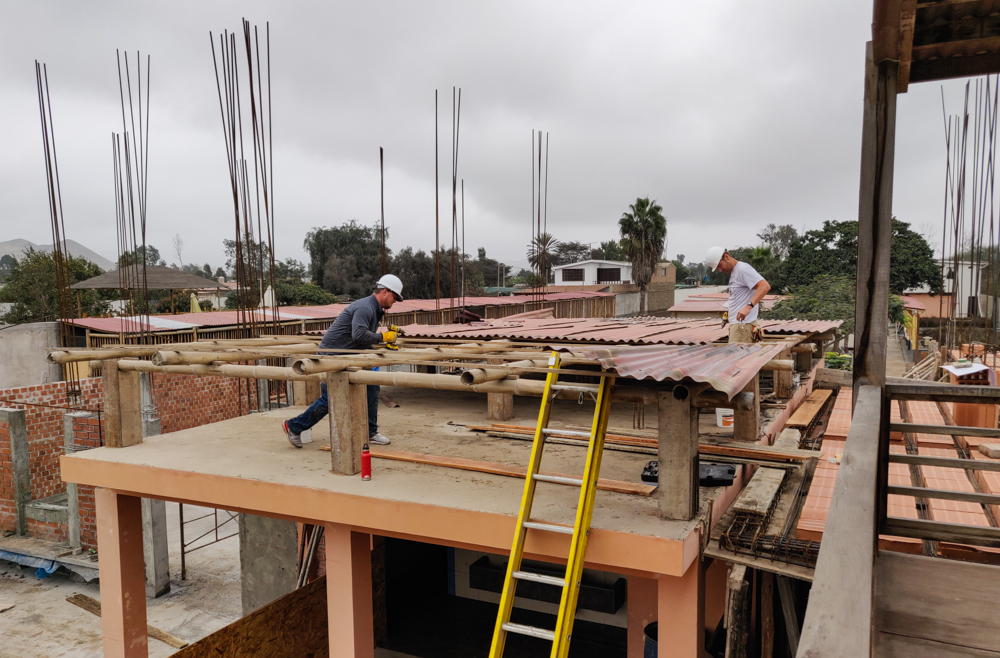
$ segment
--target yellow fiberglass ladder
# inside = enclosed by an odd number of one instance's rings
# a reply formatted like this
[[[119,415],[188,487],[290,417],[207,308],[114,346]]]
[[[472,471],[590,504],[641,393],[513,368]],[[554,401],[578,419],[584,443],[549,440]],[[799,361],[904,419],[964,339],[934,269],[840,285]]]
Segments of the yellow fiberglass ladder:
[[[507,634],[514,633],[552,641],[551,658],[567,658],[571,639],[604,444],[610,409],[611,388],[615,378],[603,373],[598,384],[558,384],[559,354],[554,351],[548,362],[549,368],[531,453],[527,476],[505,579],[489,658],[502,658]],[[562,592],[555,630],[549,630],[510,622],[516,586],[518,580],[526,580],[561,588]],[[536,532],[552,532],[572,535],[564,578],[522,571],[521,566],[526,535],[529,530]],[[589,439],[584,475],[581,479],[540,474],[540,467],[546,437],[551,434]],[[531,513],[537,482],[542,482],[579,487],[580,491],[574,526],[570,527],[533,519]],[[585,395],[594,395],[596,406],[590,433],[547,429],[552,400],[563,393]]]

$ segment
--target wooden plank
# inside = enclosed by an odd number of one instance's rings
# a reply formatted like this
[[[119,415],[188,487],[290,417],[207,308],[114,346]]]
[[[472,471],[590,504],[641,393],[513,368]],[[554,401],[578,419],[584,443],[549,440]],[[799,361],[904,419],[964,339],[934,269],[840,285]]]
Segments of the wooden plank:
[[[908,381],[904,384],[890,383],[885,386],[886,395],[892,399],[924,401],[934,401],[982,404],[1000,404],[1000,387],[955,385],[930,383],[926,384],[920,384]]]
[[[911,486],[897,486],[889,485],[888,494],[893,494],[934,499],[952,500],[994,505],[1000,504],[1000,495],[945,490]]]
[[[802,655],[821,657],[870,655],[874,565],[877,532],[876,499],[882,402],[880,390],[873,386],[862,386],[859,390],[852,424],[846,442],[832,499],[800,641]]]
[[[328,656],[330,643],[328,637],[329,622],[326,590],[327,578],[323,576],[283,596],[196,642],[174,654],[171,658],[239,658],[247,655],[256,658],[286,658],[292,656]]]
[[[704,556],[730,563],[742,564],[746,567],[768,572],[769,573],[786,575],[792,578],[812,582],[814,577],[814,569],[804,566],[786,563],[766,557],[759,557],[743,554],[735,554],[725,550],[720,547],[717,540],[712,539],[706,546],[703,552]]]
[[[775,498],[779,495],[785,476],[785,471],[780,469],[758,468],[732,505],[732,509],[736,512],[765,517],[772,508]]]
[[[996,597],[1000,587],[1000,567],[917,555],[880,551],[877,560],[875,625],[878,631],[982,650],[1000,651],[1000,617],[997,613]]]
[[[782,449],[778,449],[773,446],[765,446],[757,444],[740,442],[725,442],[713,443],[709,438],[699,444],[699,450],[700,454],[740,457],[774,461],[797,462],[804,462],[817,456],[816,451]]]
[[[83,594],[78,593],[73,596],[66,599],[69,602],[99,617],[101,616],[101,606],[100,602]],[[190,644],[170,634],[160,630],[150,625],[147,625],[147,632],[148,636],[161,641],[174,648],[183,649]]]
[[[794,596],[790,580],[786,577],[780,575],[776,577],[787,637],[788,644],[791,655],[796,655],[799,641],[799,625]]]
[[[370,446],[372,456],[377,458],[395,460],[492,474],[523,479],[527,471],[526,467],[505,465],[499,463],[431,455],[385,449],[378,446]],[[596,489],[620,493],[649,496],[656,490],[656,486],[599,478]],[[581,476],[547,471],[541,471],[541,474],[565,477],[579,477]]]
[[[826,402],[832,394],[832,390],[828,389],[816,389],[809,395],[795,411],[785,424],[789,428],[806,428],[811,424]]]
[[[947,458],[897,453],[890,453],[888,460],[892,463],[910,464],[920,466],[932,466],[984,471],[1000,471],[1000,462],[991,462],[969,459]]]
[[[119,400],[119,407],[121,415],[121,446],[125,447],[142,443],[142,422],[140,384],[140,373],[136,371],[119,371],[118,376]]]
[[[907,519],[896,517],[888,517],[882,534],[921,539],[929,539],[980,546],[995,547],[1000,547],[1000,528],[984,526],[973,526],[918,519]]]
[[[875,650],[874,655],[879,658],[1000,658],[1000,651],[991,651],[971,648],[889,633],[876,632],[874,640],[875,644]]]
[[[896,432],[918,433],[939,435],[962,436],[971,436],[991,438],[1000,438],[1000,429],[967,426],[947,425],[933,425],[910,423],[890,423],[890,430]]]
[[[109,359],[102,362],[102,380],[104,404],[104,431],[105,446],[113,448],[122,448],[121,429],[121,415],[119,403],[119,374],[117,360]]]
[[[774,387],[774,396],[778,399],[788,399],[792,397],[793,374],[792,370],[787,370],[783,371],[774,371],[773,375]],[[791,360],[792,356],[791,347],[785,347],[776,358],[782,360]]]

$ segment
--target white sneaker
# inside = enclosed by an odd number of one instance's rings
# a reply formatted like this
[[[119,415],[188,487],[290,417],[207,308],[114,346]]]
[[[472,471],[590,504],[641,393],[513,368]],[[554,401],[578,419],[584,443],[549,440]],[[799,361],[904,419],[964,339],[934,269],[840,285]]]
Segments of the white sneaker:
[[[368,442],[371,444],[380,445],[386,445],[390,444],[390,439],[380,433],[376,433],[376,434],[369,438]]]

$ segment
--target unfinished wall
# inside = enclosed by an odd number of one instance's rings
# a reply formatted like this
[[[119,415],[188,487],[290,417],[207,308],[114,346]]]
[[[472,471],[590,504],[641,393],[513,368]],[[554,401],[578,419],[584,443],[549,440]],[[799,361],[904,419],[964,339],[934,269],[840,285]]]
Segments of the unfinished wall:
[[[56,382],[61,379],[61,366],[47,363],[46,358],[48,348],[59,347],[61,343],[59,324],[55,322],[43,322],[41,323],[29,323],[8,327],[0,332],[0,389],[23,387]]]
[[[297,576],[297,529],[296,522],[248,514],[239,514],[239,531],[242,603],[243,614],[247,615],[294,590]]]
[[[647,288],[646,297],[646,313],[653,314],[664,312],[674,305],[675,291],[675,284],[672,280],[668,282],[650,283]],[[640,292],[621,292],[616,295],[615,312],[616,317],[626,317],[636,315],[640,312]]]
[[[224,377],[185,375],[169,375],[152,373],[152,386],[158,416],[161,422],[161,433],[168,433],[234,418],[256,409],[256,381]],[[246,382],[250,383],[250,409],[247,408]],[[241,384],[244,391],[240,395]]]

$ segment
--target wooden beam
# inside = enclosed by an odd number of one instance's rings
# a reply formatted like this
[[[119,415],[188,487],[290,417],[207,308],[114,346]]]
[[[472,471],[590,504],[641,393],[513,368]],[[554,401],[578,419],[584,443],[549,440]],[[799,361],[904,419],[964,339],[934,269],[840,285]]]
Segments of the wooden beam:
[[[725,658],[746,658],[747,654],[749,611],[749,584],[746,567],[741,564],[734,564],[730,570],[727,581],[728,604],[726,612],[727,640],[725,654]]]
[[[918,384],[910,382],[906,383],[888,383],[885,388],[886,395],[892,399],[903,400],[952,402],[983,404],[1000,404],[1000,388],[987,386],[972,386],[941,384]]]
[[[101,606],[100,602],[83,594],[78,593],[73,596],[65,598],[67,601],[99,617],[101,616]],[[172,647],[180,649],[187,647],[188,643],[172,635],[147,624],[147,636],[161,641]]]
[[[898,453],[890,453],[888,461],[894,463],[910,464],[920,466],[932,466],[987,471],[1000,472],[1000,462],[995,462],[967,459],[934,457],[921,455],[913,455]]]
[[[140,373],[135,371],[119,371],[118,376],[119,409],[121,417],[121,446],[126,447],[142,443],[143,438],[141,406]]]
[[[1000,504],[1000,495],[926,488],[922,487],[889,485],[887,493],[900,495],[936,499],[952,500],[992,505]]]
[[[122,447],[121,413],[119,403],[119,373],[117,360],[109,359],[102,362],[102,371],[104,430],[105,446],[112,448],[118,448]]]
[[[773,372],[774,384],[774,394],[777,399],[787,399],[792,397],[793,369],[787,370],[777,370]],[[786,360],[789,364],[793,363],[791,348],[787,347],[776,357],[781,360]]]
[[[881,392],[877,387],[865,385],[859,389],[853,420],[846,442],[831,503],[799,646],[800,654],[817,658],[848,656],[869,656],[871,652],[874,574],[874,565],[877,543],[877,480],[880,445],[879,437],[883,413]]]
[[[973,526],[918,519],[906,519],[895,517],[889,517],[886,522],[883,534],[922,539],[931,539],[948,542],[1000,548],[1000,528],[981,526]]]
[[[885,383],[888,322],[889,280],[896,106],[898,56],[900,0],[876,0],[873,41],[869,43],[866,58],[859,209],[854,362],[853,378],[855,390],[862,381],[882,387]]]
[[[761,582],[761,647],[760,658],[773,658],[774,654],[775,625],[774,608],[774,574],[762,570],[760,574]]]
[[[898,54],[899,65],[897,83],[897,93],[906,93],[909,81],[917,10],[917,0],[902,0],[900,7],[900,24]]]
[[[832,394],[831,389],[817,389],[810,394],[795,411],[786,423],[786,427],[793,428],[806,428],[811,424],[824,405]]]
[[[658,508],[661,519],[690,520],[697,514],[699,502],[699,439],[698,411],[692,404],[692,395],[680,398],[672,392],[659,392],[658,397]]]
[[[979,437],[996,438],[1000,437],[1000,429],[968,426],[959,426],[955,425],[951,426],[933,425],[910,423],[890,423],[890,430],[894,432],[901,432],[956,436],[972,436]]]
[[[733,436],[734,440],[753,442],[757,441],[761,433],[760,412],[759,374],[757,373],[741,392],[743,394],[753,394],[753,406],[748,409],[742,409],[738,407],[734,409],[734,419]],[[747,343],[752,342],[752,333],[746,330],[750,325],[730,324],[729,343]]]

